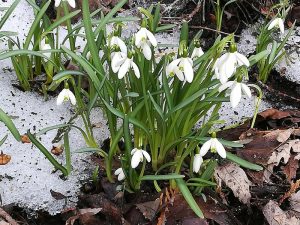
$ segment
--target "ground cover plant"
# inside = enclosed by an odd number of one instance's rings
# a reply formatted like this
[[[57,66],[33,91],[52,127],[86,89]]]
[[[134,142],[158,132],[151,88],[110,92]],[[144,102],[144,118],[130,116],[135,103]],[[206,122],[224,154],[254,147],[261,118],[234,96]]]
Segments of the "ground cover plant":
[[[34,133],[30,128],[25,136],[21,136],[8,116],[3,111],[0,118],[18,141],[28,138],[28,142],[32,143],[66,179],[72,170],[71,154],[78,154],[91,151],[101,158],[105,178],[111,183],[119,184],[115,189],[122,193],[141,193],[150,185],[152,190],[181,199],[180,205],[187,204],[197,218],[204,218],[206,214],[207,194],[204,190],[216,191],[224,177],[220,168],[241,172],[243,168],[254,173],[266,170],[248,155],[231,153],[248,145],[247,140],[236,142],[231,137],[229,141],[217,126],[224,123],[219,117],[222,103],[229,102],[233,109],[239,105],[243,96],[254,101],[253,118],[248,122],[250,130],[258,124],[257,119],[258,111],[263,94],[258,84],[249,84],[249,71],[258,70],[258,79],[265,83],[276,62],[286,54],[284,47],[294,28],[294,23],[283,39],[275,40],[272,34],[278,30],[284,34],[284,20],[290,8],[286,2],[273,7],[261,28],[257,41],[256,52],[249,57],[239,52],[235,34],[225,34],[221,32],[222,20],[226,7],[236,1],[230,1],[223,5],[218,0],[215,4],[216,22],[216,33],[214,42],[203,50],[201,31],[190,39],[188,21],[181,21],[179,42],[172,45],[171,51],[161,51],[162,47],[155,35],[173,28],[173,24],[161,24],[161,7],[159,3],[151,5],[147,8],[139,7],[137,16],[122,17],[115,15],[128,1],[119,1],[106,16],[98,10],[90,13],[89,0],[82,0],[81,10],[68,11],[76,6],[76,1],[54,1],[57,8],[57,18],[53,21],[45,14],[52,1],[43,1],[39,6],[33,1],[27,0],[34,9],[35,17],[24,43],[11,37],[12,33],[3,33],[8,39],[8,50],[0,53],[0,60],[10,58],[21,86],[24,91],[32,90],[32,83],[39,75],[44,74],[41,89],[45,96],[50,92],[56,90],[58,94],[56,104],[61,105],[70,101],[75,113],[75,117],[65,124],[53,124]],[[42,143],[38,137],[52,130],[58,130],[63,140],[65,164],[60,162]],[[91,120],[91,111],[98,108],[105,115],[110,134],[107,146],[101,145],[93,134],[93,124]],[[71,129],[76,129],[82,134],[87,146],[74,152],[70,147],[69,138]],[[70,225],[84,213],[95,215],[103,209],[93,207],[84,211],[77,211],[77,217],[66,222]],[[129,38],[122,35],[129,23],[137,23],[138,29]],[[63,23],[67,26],[67,34],[63,41],[59,41],[59,28]],[[79,37],[84,38],[86,44],[81,51],[76,49],[76,41]],[[82,21],[72,27],[71,19],[82,12]],[[82,118],[84,127],[75,126],[73,119],[78,116]],[[96,167],[92,179],[95,184],[98,179],[99,167]],[[283,144],[295,130],[292,130],[284,142],[276,135],[276,140]],[[249,199],[244,200],[237,194],[241,202],[248,203]],[[229,188],[233,189],[232,184],[226,181]],[[0,145],[6,141],[5,137],[0,141]],[[8,157],[1,152],[0,158]],[[109,209],[105,209],[112,218]],[[109,32],[109,25],[113,28]]]

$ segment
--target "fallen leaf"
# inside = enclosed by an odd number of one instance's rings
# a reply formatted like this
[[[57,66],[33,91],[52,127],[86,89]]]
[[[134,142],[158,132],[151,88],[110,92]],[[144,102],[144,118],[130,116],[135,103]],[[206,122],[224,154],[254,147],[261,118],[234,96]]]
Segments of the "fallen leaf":
[[[56,144],[52,146],[51,153],[57,156],[61,155],[63,151],[64,147],[63,149],[63,145],[59,144]]]
[[[9,163],[11,159],[11,156],[6,154],[4,154],[1,150],[0,159],[0,165],[5,165]]]
[[[283,111],[272,108],[270,109],[268,109],[258,114],[260,116],[264,118],[265,119],[280,119],[285,118],[291,116],[291,114],[287,111]]]
[[[24,143],[31,143],[31,142],[29,138],[26,134],[22,135],[21,136],[21,142]]]
[[[300,180],[295,181],[297,182],[292,182],[290,188],[290,190],[283,195],[280,199],[279,201],[279,205],[281,205],[284,200],[288,198],[293,194],[294,194],[299,187],[300,185]]]
[[[50,188],[50,193],[52,197],[56,200],[60,200],[68,198],[67,197],[61,193],[60,192],[56,192],[51,189]]]
[[[278,205],[278,203],[272,200],[271,200],[264,206],[263,211],[263,213],[265,217],[269,224],[270,225],[286,225],[290,224],[291,225],[295,225],[300,224],[300,220],[293,216],[288,215],[288,213],[282,210]]]
[[[290,128],[291,129],[284,130],[278,134],[277,141],[282,143],[288,140],[293,132],[294,129]]]
[[[287,164],[283,167],[283,172],[284,172],[286,176],[288,181],[291,182],[291,180],[296,178],[296,174],[297,170],[299,167],[299,160],[294,158],[296,157],[294,156],[292,157],[291,157]]]
[[[289,199],[291,210],[295,211],[300,213],[300,191],[297,192],[292,194],[290,198]]]
[[[10,224],[2,220],[1,222],[0,220],[0,225],[10,225]]]
[[[221,187],[223,181],[225,185],[231,189],[235,197],[237,197],[241,202],[245,204],[250,203],[251,196],[250,191],[250,185],[252,185],[251,181],[248,178],[244,170],[240,168],[237,164],[233,163],[229,163],[223,166],[218,166],[215,171],[214,176],[219,186]]]
[[[177,194],[175,197],[174,204],[168,206],[165,212],[166,225],[170,225],[181,224],[185,221],[188,220],[198,219],[201,225],[206,223],[206,219],[212,220],[216,223],[220,225],[239,225],[241,224],[235,217],[228,208],[216,199],[209,195],[206,195],[207,198],[205,202],[202,197],[194,196],[195,200],[201,209],[204,215],[205,219],[199,218],[188,205],[187,203],[181,194]],[[163,224],[165,223],[160,223]]]
[[[145,218],[150,220],[151,222],[154,219],[159,208],[160,204],[160,200],[159,198],[154,201],[146,202],[138,204],[136,204],[136,206],[141,212],[145,217]]]
[[[85,216],[89,217],[97,214],[103,209],[99,208],[88,208],[84,209],[81,209],[77,210],[76,215],[71,217],[66,221],[66,225],[74,225],[74,224],[77,219],[79,219],[84,216],[87,217]]]

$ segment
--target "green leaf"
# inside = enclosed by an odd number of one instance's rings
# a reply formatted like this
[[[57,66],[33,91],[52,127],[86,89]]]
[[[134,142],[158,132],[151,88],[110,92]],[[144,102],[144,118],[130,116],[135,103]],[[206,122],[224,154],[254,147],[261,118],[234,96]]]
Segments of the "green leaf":
[[[71,75],[74,75],[85,76],[87,75],[79,71],[71,70],[65,70],[63,71],[58,73],[53,77],[53,81],[57,81],[63,78],[68,77]]]
[[[255,55],[253,55],[250,57],[249,58],[250,66],[254,65],[255,64],[259,61],[264,58],[266,58],[269,53],[269,51],[267,50],[263,50],[265,51],[260,52]]]
[[[160,26],[156,29],[156,33],[168,30],[172,29],[178,25],[175,24],[168,24],[166,25]]]
[[[209,181],[201,178],[190,178],[187,182],[187,183],[192,182],[196,182],[201,184],[205,184],[209,186],[214,186],[218,185],[214,182]]]
[[[12,5],[11,5],[3,16],[0,20],[0,31],[1,29],[5,23],[6,21],[14,10],[18,4],[19,4],[20,0],[15,0]],[[8,8],[2,8],[1,12],[3,10],[5,10]]]
[[[68,175],[68,173],[67,169],[58,162],[44,146],[35,138],[33,134],[32,135],[28,129],[27,134],[28,136],[33,145],[35,145],[45,156],[55,168],[59,170],[66,176]]]
[[[78,14],[80,14],[78,13],[82,11],[81,10],[77,10],[75,11],[70,13],[60,18],[53,23],[48,27],[45,29],[44,33],[52,32],[52,31],[66,21],[70,19]]]
[[[50,0],[49,1],[44,4],[44,5],[38,13],[35,18],[35,19],[32,24],[26,38],[24,45],[24,49],[28,49],[31,42],[32,36],[33,36],[35,31],[40,24],[40,22],[42,18],[45,14],[51,2]]]
[[[141,180],[168,180],[177,179],[181,179],[185,177],[184,175],[174,174],[169,174],[165,175],[146,175],[141,178]]]
[[[232,161],[245,168],[257,171],[259,171],[263,170],[263,167],[260,166],[256,164],[254,164],[243,159],[229,152],[227,152],[226,158],[231,161]]]
[[[202,212],[197,203],[193,197],[191,193],[183,179],[182,178],[180,179],[176,179],[176,182],[183,196],[187,202],[188,204],[198,217],[203,218],[204,218],[204,216]]]
[[[0,121],[2,121],[6,126],[12,134],[17,141],[21,141],[21,136],[19,132],[15,126],[13,122],[9,116],[1,109],[0,110]]]
[[[272,44],[272,48],[269,56],[269,63],[270,65],[273,61],[276,55],[278,46],[278,43],[274,40]]]
[[[0,141],[0,146],[2,146],[6,140],[8,136],[9,135],[5,135]]]

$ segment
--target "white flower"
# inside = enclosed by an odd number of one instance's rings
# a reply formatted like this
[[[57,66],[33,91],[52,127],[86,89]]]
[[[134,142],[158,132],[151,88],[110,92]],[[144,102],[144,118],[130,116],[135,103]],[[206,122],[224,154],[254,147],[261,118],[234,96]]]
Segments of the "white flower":
[[[122,52],[113,52],[111,55],[112,61],[111,59],[111,63],[112,71],[115,73],[117,73],[119,70],[121,66],[125,61],[127,57],[127,52],[126,54]]]
[[[214,68],[216,76],[220,81],[222,84],[226,82],[232,76],[236,70],[237,67],[245,65],[245,66],[249,67],[250,65],[249,60],[243,55],[236,51],[234,52],[229,52],[224,54],[219,58],[216,61]]]
[[[127,56],[127,49],[126,45],[122,39],[117,36],[113,36],[113,38],[112,36],[109,42],[109,46],[112,47],[116,46],[120,48],[120,51],[126,54]]]
[[[198,173],[200,169],[202,162],[203,164],[203,159],[201,155],[199,154],[195,154],[193,162],[193,172]]]
[[[57,105],[61,105],[64,102],[70,100],[73,105],[77,104],[76,103],[76,99],[73,93],[67,88],[66,88],[62,90],[59,94],[57,98]]]
[[[140,78],[140,72],[138,66],[133,62],[133,58],[129,58],[127,57],[124,59],[120,57],[118,60],[114,60],[115,62],[114,66],[117,68],[120,63],[120,66],[118,70],[118,78],[121,79],[128,73],[131,68],[132,68],[134,73],[137,78]]]
[[[282,18],[276,18],[272,20],[268,27],[268,30],[270,30],[274,28],[275,27],[280,29],[281,33],[284,33],[284,20],[283,22]]]
[[[45,50],[50,50],[51,48],[51,46],[50,45],[45,43],[41,43],[40,48],[40,50],[44,51]],[[51,56],[51,52],[46,52],[48,53],[43,53],[43,55],[44,55],[48,58],[52,57]]]
[[[183,58],[176,59],[171,62],[167,67],[166,69],[167,75],[172,76],[176,75],[180,81],[186,81],[190,83],[193,81],[194,73],[192,65],[193,65],[192,59],[188,57],[181,57]]]
[[[55,0],[55,7],[58,7],[60,5],[61,1],[67,1],[72,8],[75,8],[76,6],[75,0]]]
[[[232,108],[235,108],[238,104],[240,101],[242,96],[242,92],[249,98],[251,98],[251,91],[249,87],[247,85],[240,82],[234,81],[229,81],[219,87],[219,90],[220,92],[228,88],[231,88],[230,100]]]
[[[203,157],[208,151],[210,149],[213,151],[217,151],[217,152],[222,158],[226,158],[226,153],[225,149],[221,143],[219,142],[217,138],[211,138],[211,139],[205,142],[202,146],[200,150],[200,156],[202,156]]]
[[[155,37],[150,31],[143,27],[135,34],[135,45],[139,48],[141,48],[145,58],[148,60],[150,60],[152,56],[151,45],[154,47],[158,46],[157,45],[157,42]]]
[[[117,176],[118,176],[118,181],[121,181],[125,179],[125,174],[122,168],[118,168],[115,172],[114,174]]]
[[[193,59],[194,58],[201,57],[204,53],[201,47],[195,47],[193,50],[191,57]]]
[[[151,156],[150,158],[149,152],[148,154],[145,150],[134,148],[131,152],[132,157],[131,162],[131,166],[132,168],[136,168],[139,164],[139,163],[143,161],[144,158],[144,156],[149,163],[151,160]]]

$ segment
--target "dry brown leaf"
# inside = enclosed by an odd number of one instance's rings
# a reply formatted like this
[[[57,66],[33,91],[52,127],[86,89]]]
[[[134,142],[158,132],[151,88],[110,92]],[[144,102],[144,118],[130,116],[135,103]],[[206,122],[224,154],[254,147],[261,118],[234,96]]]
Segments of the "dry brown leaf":
[[[0,220],[0,225],[10,225],[10,224],[2,220],[1,222]]]
[[[103,209],[101,208],[88,208],[84,209],[80,209],[78,210],[76,215],[71,217],[66,221],[66,225],[74,225],[75,221],[81,217],[81,216],[86,215],[95,215],[101,211]]]
[[[288,213],[282,210],[278,205],[278,203],[272,200],[271,200],[264,206],[263,211],[263,213],[265,217],[269,224],[270,225],[295,225],[300,224],[300,220],[293,216],[292,217],[288,215]]]
[[[11,159],[11,156],[6,154],[4,154],[1,150],[0,157],[0,165],[5,165],[9,163]]]
[[[160,204],[160,199],[158,198],[154,201],[146,202],[138,204],[136,204],[136,206],[141,212],[145,218],[150,220],[151,222],[154,219],[159,208]]]
[[[295,211],[300,213],[300,191],[297,192],[291,195],[290,200],[289,198],[291,210]]]
[[[279,205],[281,205],[284,200],[288,198],[293,194],[294,194],[299,187],[300,185],[300,180],[295,181],[297,182],[292,182],[290,188],[290,190],[283,195],[280,199],[279,201]]]
[[[299,167],[299,160],[294,158],[296,157],[294,155],[289,161],[285,167],[284,165],[283,172],[284,172],[286,176],[288,181],[291,182],[292,179],[296,178],[296,174],[297,170]]]
[[[22,143],[31,143],[30,139],[29,138],[26,134],[22,135],[21,134],[21,139]]]
[[[220,187],[222,182],[223,181],[233,192],[234,196],[236,196],[242,203],[247,204],[245,203],[250,203],[251,194],[250,193],[250,185],[252,185],[243,169],[241,169],[237,164],[231,163],[225,164],[227,165],[217,167],[215,171],[214,177],[215,177]]]
[[[277,141],[282,143],[287,141],[290,137],[294,130],[293,128],[289,128],[291,129],[284,130],[280,132],[277,138]]]
[[[57,156],[61,155],[64,149],[62,144],[56,144],[52,146],[51,153]]]
[[[259,116],[261,116],[266,119],[280,119],[291,116],[290,112],[286,111],[282,111],[272,108],[270,109],[268,109],[260,113],[259,112]]]

